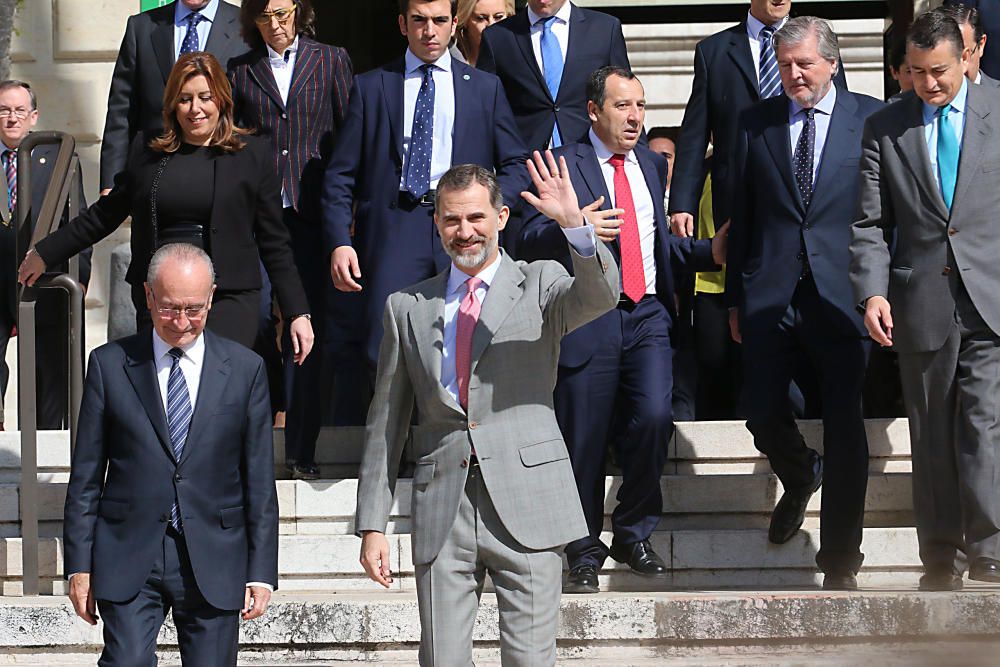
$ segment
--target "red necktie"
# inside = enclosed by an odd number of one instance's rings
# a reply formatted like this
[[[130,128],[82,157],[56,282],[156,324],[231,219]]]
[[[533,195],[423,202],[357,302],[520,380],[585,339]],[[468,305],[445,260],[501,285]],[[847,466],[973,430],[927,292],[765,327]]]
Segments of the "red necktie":
[[[624,168],[625,156],[616,153],[608,161],[614,168],[615,207],[624,210],[623,221],[619,238],[623,293],[636,304],[646,294],[646,280],[637,219],[630,186]]]
[[[476,295],[476,290],[483,281],[475,277],[470,277],[466,282],[467,292],[460,305],[457,322],[456,337],[456,372],[459,391],[459,400],[461,407],[467,411],[468,405],[468,388],[471,372],[472,341],[474,332],[481,310],[481,304]]]

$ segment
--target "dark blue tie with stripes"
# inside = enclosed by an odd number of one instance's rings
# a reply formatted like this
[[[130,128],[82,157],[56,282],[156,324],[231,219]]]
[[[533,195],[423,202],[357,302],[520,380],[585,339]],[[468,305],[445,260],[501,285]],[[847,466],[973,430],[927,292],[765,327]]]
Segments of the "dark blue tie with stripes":
[[[760,32],[759,37],[760,45],[759,68],[759,83],[760,99],[767,99],[780,93],[782,89],[778,65],[773,47],[772,40],[775,30],[773,26],[765,26]]]
[[[175,461],[180,461],[184,448],[193,412],[188,387],[179,363],[184,354],[183,350],[179,348],[173,348],[168,352],[172,359],[167,389],[167,421],[169,434]],[[171,509],[170,523],[178,532],[182,532],[182,525],[179,504],[175,494],[175,500]]]

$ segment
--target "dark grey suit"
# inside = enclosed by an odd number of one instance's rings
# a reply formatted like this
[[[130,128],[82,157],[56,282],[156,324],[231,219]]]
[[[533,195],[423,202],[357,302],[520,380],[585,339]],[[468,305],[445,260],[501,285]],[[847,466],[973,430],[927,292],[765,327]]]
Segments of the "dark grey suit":
[[[868,117],[863,138],[859,208],[851,233],[851,277],[856,298],[862,303],[875,294],[887,297],[892,309],[894,347],[898,353],[911,436],[914,504],[922,562],[929,568],[964,567],[962,556],[1000,558],[1000,506],[996,479],[1000,476],[1000,430],[997,419],[997,398],[1000,394],[1000,264],[1000,241],[995,222],[1000,202],[1000,89],[981,85],[969,85],[954,205],[949,213],[932,172],[924,132],[921,100],[913,94]],[[891,252],[888,240],[895,234],[895,247]]]

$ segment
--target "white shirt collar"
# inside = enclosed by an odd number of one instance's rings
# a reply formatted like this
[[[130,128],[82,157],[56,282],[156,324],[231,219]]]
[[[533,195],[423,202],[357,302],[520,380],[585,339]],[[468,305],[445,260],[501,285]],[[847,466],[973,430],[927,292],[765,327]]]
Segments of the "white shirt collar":
[[[814,106],[815,110],[820,112],[828,116],[832,115],[836,99],[836,84],[831,81],[830,89],[818,103]],[[789,100],[790,106],[790,112],[793,117],[797,114],[803,111],[803,107],[793,100]]]
[[[756,41],[759,41],[759,36],[760,32],[766,25],[748,12],[747,19],[747,31],[750,37]],[[784,26],[788,19],[787,15],[772,27],[777,30]]]
[[[982,72],[981,69],[978,73],[977,71],[977,76],[974,82],[976,84],[981,84],[982,82]]]
[[[184,3],[177,0],[175,7],[175,25],[184,25],[187,18],[193,11],[187,7]],[[218,9],[220,0],[210,0],[205,7],[198,11],[202,16],[210,22],[214,22]]]
[[[450,269],[446,294],[450,295],[461,288],[464,289],[465,284],[471,277],[452,263]],[[475,277],[482,280],[488,289],[495,278],[501,262],[503,251],[501,251],[493,261],[479,272]]]
[[[556,20],[568,24],[572,9],[572,2],[566,2],[555,15]],[[530,26],[535,26],[538,21],[542,19],[539,15],[532,10],[529,5],[527,9],[528,18]]]
[[[589,131],[589,137],[598,159],[602,163],[607,162],[616,154],[605,145],[591,128]],[[630,150],[625,156],[625,161],[631,163],[637,164],[637,159],[634,150]]]
[[[285,54],[290,54],[295,55],[297,53],[299,42],[299,36],[297,35],[291,45],[281,54],[277,53],[269,44],[265,44],[270,60],[275,61],[279,61],[283,63],[287,62],[285,59]]]
[[[180,347],[184,350],[184,356],[200,367],[204,359],[205,349],[204,335],[202,333],[192,342],[185,346]],[[155,362],[160,362],[168,353],[173,348],[160,337],[154,328],[152,335],[153,353]]]
[[[406,75],[410,75],[416,72],[425,63],[419,58],[407,47],[404,58],[405,62],[405,71]],[[432,63],[435,67],[447,72],[451,72],[452,58],[449,49],[445,49],[443,53],[438,60]]]

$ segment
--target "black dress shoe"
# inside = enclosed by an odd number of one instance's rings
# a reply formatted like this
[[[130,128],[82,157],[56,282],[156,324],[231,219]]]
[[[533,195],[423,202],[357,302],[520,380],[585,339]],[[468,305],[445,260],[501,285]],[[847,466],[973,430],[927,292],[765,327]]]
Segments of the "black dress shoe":
[[[848,570],[831,571],[824,574],[824,578],[822,586],[823,590],[842,591],[853,591],[858,589],[858,583],[855,573]]]
[[[963,581],[962,576],[949,567],[941,568],[927,569],[925,574],[921,576],[919,583],[919,591],[957,591],[963,589]]]
[[[983,582],[994,583],[1000,583],[1000,562],[990,558],[980,557],[973,561],[969,571],[969,579]]]
[[[294,479],[311,481],[320,479],[320,469],[314,464],[306,464],[296,463],[292,475]]]
[[[610,556],[618,562],[627,564],[635,572],[644,576],[659,577],[664,577],[668,575],[668,570],[663,561],[653,549],[648,539],[625,545],[613,543],[610,550]]]
[[[562,590],[566,594],[590,594],[599,592],[599,586],[596,566],[588,564],[584,564],[575,567],[570,570]]]
[[[791,492],[786,490],[777,504],[772,514],[768,536],[769,541],[775,544],[783,544],[787,542],[798,532],[804,520],[807,506],[811,497],[822,483],[823,471],[821,462],[813,484],[809,490]]]

